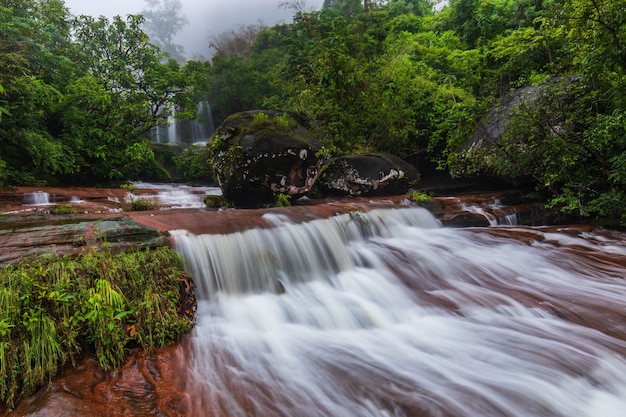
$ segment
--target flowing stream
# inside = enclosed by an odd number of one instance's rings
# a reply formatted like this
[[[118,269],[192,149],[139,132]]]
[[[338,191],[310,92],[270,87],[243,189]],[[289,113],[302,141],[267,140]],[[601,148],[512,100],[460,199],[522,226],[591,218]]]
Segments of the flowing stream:
[[[275,215],[266,215],[275,227],[224,235],[193,235],[181,230],[173,233],[177,249],[185,256],[197,284],[198,318],[191,345],[189,387],[195,413],[207,416],[355,416],[507,416],[622,417],[626,409],[626,245],[623,234],[616,232],[510,226],[458,229],[442,228],[432,215],[420,207],[359,212],[300,223]]]

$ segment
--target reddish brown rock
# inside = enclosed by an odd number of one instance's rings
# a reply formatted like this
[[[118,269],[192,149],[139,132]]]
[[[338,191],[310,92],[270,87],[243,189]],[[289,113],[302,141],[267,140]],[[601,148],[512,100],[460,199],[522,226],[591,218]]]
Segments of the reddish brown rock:
[[[37,393],[20,403],[17,408],[10,413],[0,410],[0,416],[28,416],[32,417],[55,416],[72,416],[91,417],[114,416],[161,416],[176,417],[189,415],[190,405],[189,392],[186,387],[185,362],[182,344],[148,353],[136,351],[129,355],[128,359],[118,371],[104,371],[94,358],[89,356],[84,359],[74,368],[68,367],[49,385],[40,389]]]

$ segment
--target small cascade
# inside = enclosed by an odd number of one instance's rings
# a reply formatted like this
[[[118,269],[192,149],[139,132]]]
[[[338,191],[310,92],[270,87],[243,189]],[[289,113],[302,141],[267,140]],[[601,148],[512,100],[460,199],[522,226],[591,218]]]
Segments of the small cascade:
[[[176,247],[183,255],[197,285],[198,321],[191,338],[186,365],[189,402],[186,415],[282,417],[293,416],[398,416],[508,417],[512,416],[589,417],[621,416],[626,408],[626,335],[623,325],[626,291],[623,266],[626,262],[626,235],[519,227],[443,228],[435,218],[419,207],[353,213],[296,224],[283,215],[267,214],[271,227],[224,235],[193,235],[184,231],[172,232]]]
[[[449,200],[455,200],[456,211],[461,212],[473,213],[480,217],[484,218],[490,226],[506,225],[511,226],[518,224],[518,215],[515,211],[515,207],[508,207],[503,205],[499,199],[495,199],[477,202],[466,202],[450,196]]]
[[[472,204],[470,205],[462,205],[462,209],[465,211],[478,214],[483,217],[488,221],[490,226],[495,226],[499,224],[497,219],[490,211],[486,211],[482,206]]]
[[[175,116],[176,110],[174,106],[170,106],[168,110],[169,112],[167,117],[165,125],[156,126],[151,129],[150,135],[150,140],[155,143],[159,143],[163,144],[174,143],[181,141],[179,137],[180,135],[178,129],[178,123]]]
[[[154,194],[148,194],[144,192],[138,195],[132,194],[128,194],[127,201],[132,201],[139,198],[145,198],[155,200],[161,208],[180,209],[186,209],[201,208],[205,207],[204,202],[205,195],[221,195],[221,189],[218,187],[193,187],[185,185],[173,184],[143,183],[145,182],[132,182],[136,189],[154,191]]]
[[[518,217],[517,213],[511,213],[497,219],[498,225],[504,225],[513,226],[518,224]]]
[[[194,235],[181,231],[172,231],[177,247],[187,259],[196,283],[199,298],[210,299],[219,293],[238,294],[253,292],[273,291],[277,286],[288,287],[299,282],[307,282],[317,279],[323,279],[348,267],[351,263],[348,246],[351,241],[361,240],[368,236],[388,234],[391,227],[400,227],[404,224],[412,224],[431,228],[440,226],[437,220],[423,208],[395,210],[382,219],[380,209],[372,212],[340,215],[329,220],[323,219],[301,224],[293,224],[287,218],[271,216],[269,220],[277,226],[269,229],[254,229],[227,235]]]
[[[50,200],[50,193],[41,191],[37,191],[35,192],[30,192],[24,193],[23,204],[26,205],[49,205],[53,203]]]

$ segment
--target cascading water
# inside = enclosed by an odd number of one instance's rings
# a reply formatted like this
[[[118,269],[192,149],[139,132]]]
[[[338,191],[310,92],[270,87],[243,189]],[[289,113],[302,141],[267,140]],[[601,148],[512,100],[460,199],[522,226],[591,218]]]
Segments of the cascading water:
[[[214,130],[214,125],[210,107],[208,103],[204,102],[199,102],[197,110],[198,117],[194,120],[176,120],[176,111],[174,107],[169,109],[170,113],[167,119],[167,125],[155,127],[152,132],[152,141],[158,143],[172,143],[181,142],[189,144],[206,144],[209,140]]]
[[[23,202],[24,205],[47,205],[51,204],[50,198],[50,194],[46,192],[40,191],[30,192],[24,193]]]
[[[422,208],[377,210],[296,224],[283,217],[271,217],[274,227],[224,235],[192,235],[181,230],[173,234],[177,248],[185,256],[198,288],[198,318],[189,353],[191,409],[188,414],[208,416],[565,416],[622,416],[626,407],[626,245],[623,234],[517,227],[454,229],[441,228],[436,220]]]

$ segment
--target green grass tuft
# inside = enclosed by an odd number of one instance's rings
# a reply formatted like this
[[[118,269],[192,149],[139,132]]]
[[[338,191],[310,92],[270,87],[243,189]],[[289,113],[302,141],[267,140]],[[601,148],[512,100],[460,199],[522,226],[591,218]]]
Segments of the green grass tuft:
[[[81,351],[93,351],[101,365],[106,369],[114,368],[120,365],[128,348],[139,347],[149,350],[171,344],[182,334],[192,329],[195,306],[190,278],[183,272],[181,258],[169,247],[113,254],[105,248],[99,247],[76,258],[63,258],[43,257],[15,266],[0,267],[0,353],[0,402],[10,410],[20,399],[29,395],[52,378],[62,366],[75,361]]]

